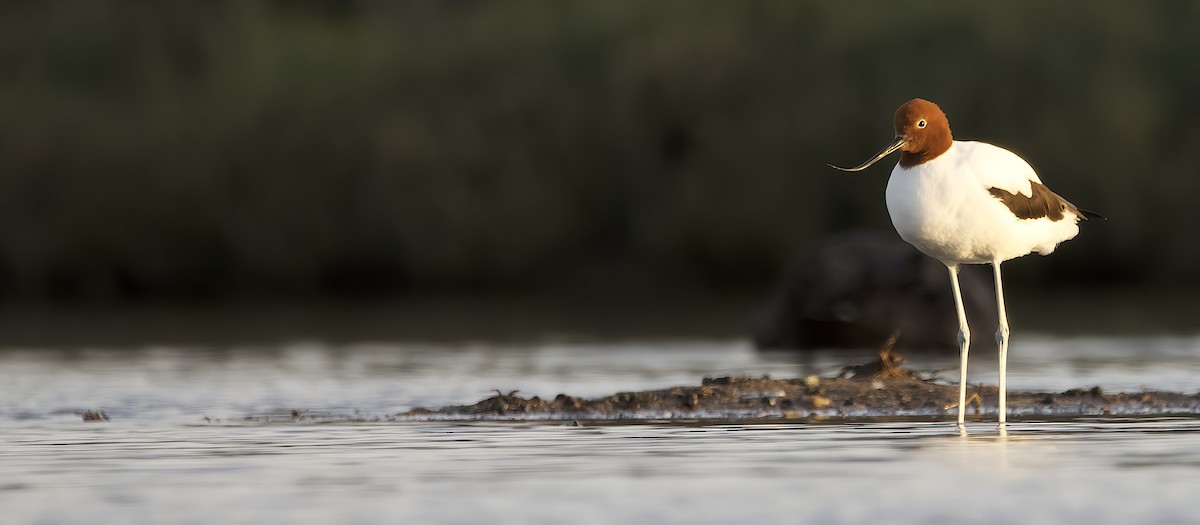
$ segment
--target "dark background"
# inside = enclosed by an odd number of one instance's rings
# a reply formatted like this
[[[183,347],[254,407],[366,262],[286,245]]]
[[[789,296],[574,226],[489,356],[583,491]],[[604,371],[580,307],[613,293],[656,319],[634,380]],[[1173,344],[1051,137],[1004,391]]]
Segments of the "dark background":
[[[1013,287],[1077,286],[1191,288],[1200,286],[1198,115],[1198,3],[1194,1],[879,3],[764,1],[271,1],[115,2],[84,1],[0,3],[0,301],[108,303],[310,297],[392,297],[542,290],[635,297],[656,291],[765,291],[792,259],[831,234],[867,229],[892,231],[882,196],[891,161],[860,174],[838,174],[824,163],[858,164],[889,141],[894,108],[914,96],[932,99],[946,110],[957,138],[985,140],[1019,152],[1060,195],[1111,219],[1083,225],[1083,232],[1049,258],[1010,264]]]

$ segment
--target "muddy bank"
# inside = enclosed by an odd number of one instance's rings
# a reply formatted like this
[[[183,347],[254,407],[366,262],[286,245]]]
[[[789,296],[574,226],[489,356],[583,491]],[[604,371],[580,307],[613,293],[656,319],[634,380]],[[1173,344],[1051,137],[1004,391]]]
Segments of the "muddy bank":
[[[619,393],[591,400],[560,393],[554,400],[520,396],[518,392],[500,392],[475,404],[431,409],[420,408],[396,415],[402,419],[430,419],[447,420],[470,419],[664,419],[849,417],[924,416],[954,418],[957,413],[958,386],[925,379],[926,374],[900,368],[901,356],[884,350],[877,362],[845,367],[837,376],[776,379],[765,377],[728,377],[704,378],[698,386],[679,386],[660,390]],[[1057,393],[1008,391],[1009,416],[1142,415],[1200,414],[1200,393],[1188,394],[1156,391],[1109,393],[1097,387],[1073,389]],[[983,416],[996,415],[997,386],[971,386],[968,391],[968,414]]]

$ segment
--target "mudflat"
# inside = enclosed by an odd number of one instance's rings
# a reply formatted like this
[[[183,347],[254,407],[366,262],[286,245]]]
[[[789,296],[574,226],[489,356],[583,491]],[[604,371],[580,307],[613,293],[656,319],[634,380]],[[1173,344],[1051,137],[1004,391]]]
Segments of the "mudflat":
[[[520,396],[518,391],[502,392],[473,404],[428,409],[418,408],[396,415],[402,419],[561,419],[566,420],[756,418],[863,417],[920,416],[956,418],[959,386],[929,379],[924,373],[901,368],[902,356],[885,347],[875,362],[846,366],[837,375],[782,379],[766,377],[705,377],[699,385],[674,387],[658,390],[616,393],[608,396],[588,399],[561,393],[553,399]],[[1056,392],[1008,391],[1009,417],[1042,416],[1200,414],[1200,393],[1149,391],[1108,393],[1095,386]],[[978,416],[995,415],[998,389],[992,385],[971,385],[968,390],[968,413]]]

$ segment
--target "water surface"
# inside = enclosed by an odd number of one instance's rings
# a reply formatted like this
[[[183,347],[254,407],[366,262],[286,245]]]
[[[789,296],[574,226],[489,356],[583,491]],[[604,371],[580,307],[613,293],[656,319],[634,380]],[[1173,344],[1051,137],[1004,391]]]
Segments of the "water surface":
[[[472,403],[499,389],[552,397],[560,392],[584,396],[696,383],[704,376],[743,374],[785,377],[834,372],[843,364],[870,358],[871,350],[794,355],[757,353],[741,341],[655,339],[516,343],[329,343],[302,341],[281,344],[19,347],[0,349],[0,502],[5,522],[85,523],[116,522],[563,523],[693,522],[792,523],[799,522],[1196,523],[1195,494],[1200,490],[1200,417],[1018,419],[1002,437],[990,421],[972,422],[964,436],[949,422],[924,419],[813,421],[665,421],[575,426],[552,422],[386,422],[387,417],[414,407]],[[1016,389],[1056,391],[1099,385],[1107,391],[1154,389],[1196,392],[1200,375],[1200,336],[1066,338],[1026,335],[1011,348],[1010,385]],[[956,375],[954,355],[914,355],[908,365]],[[972,362],[971,381],[995,381],[994,353],[981,348]],[[85,424],[78,412],[102,409],[112,421]],[[289,418],[292,412],[333,418]]]

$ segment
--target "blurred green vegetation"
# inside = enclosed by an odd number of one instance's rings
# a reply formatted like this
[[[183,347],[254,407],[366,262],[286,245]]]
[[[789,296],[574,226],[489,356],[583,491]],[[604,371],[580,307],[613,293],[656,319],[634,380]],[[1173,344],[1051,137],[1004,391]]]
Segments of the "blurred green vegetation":
[[[882,196],[889,166],[850,176],[824,166],[860,162],[890,139],[894,107],[917,95],[945,108],[958,138],[987,140],[1021,153],[1055,191],[1111,220],[1092,224],[1051,258],[1011,263],[1013,284],[1037,285],[1051,279],[1131,285],[1200,285],[1198,82],[1197,1],[882,3],[763,1],[272,1],[112,2],[82,0],[0,4],[0,296],[9,298],[124,299],[433,292],[546,288],[609,290],[657,288],[742,289],[767,286],[792,256],[826,235],[866,228],[891,230]]]

